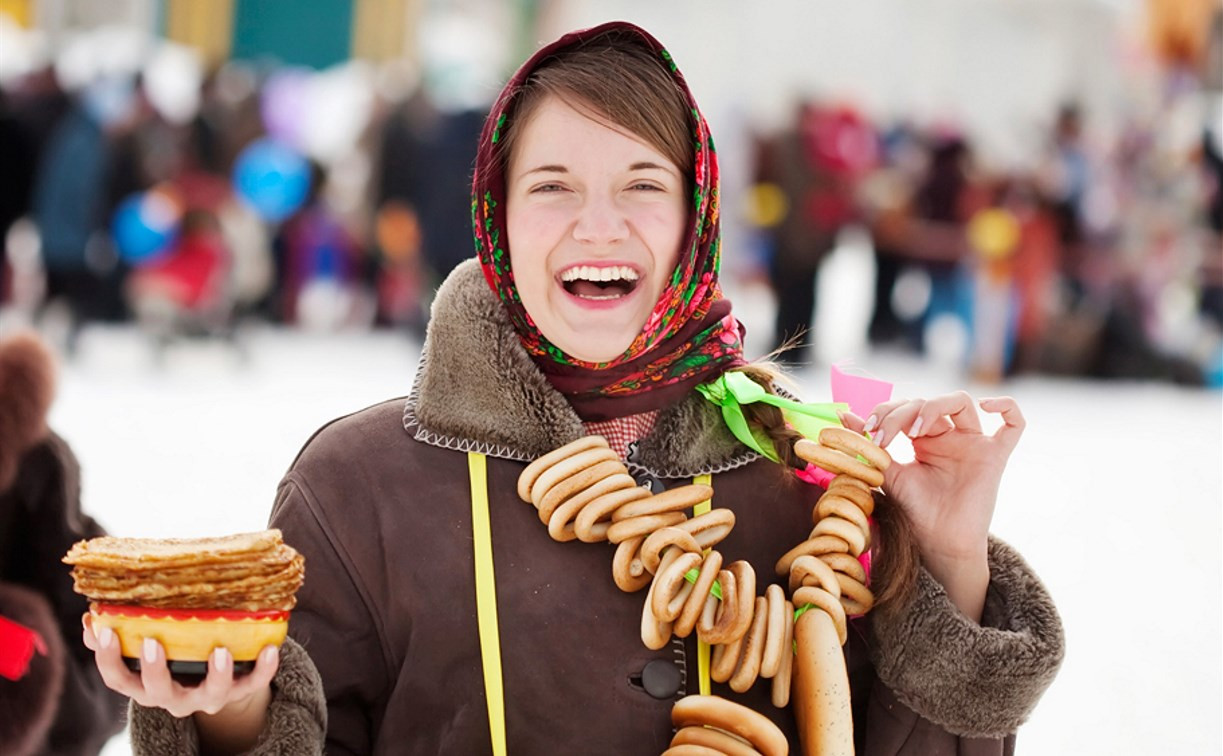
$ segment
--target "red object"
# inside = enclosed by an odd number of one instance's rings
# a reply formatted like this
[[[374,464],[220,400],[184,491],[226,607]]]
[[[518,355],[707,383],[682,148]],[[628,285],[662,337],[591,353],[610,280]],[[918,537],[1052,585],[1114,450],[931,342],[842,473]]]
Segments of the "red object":
[[[160,609],[123,605],[96,604],[91,608],[95,613],[119,616],[144,617],[152,619],[165,619],[186,620],[194,618],[204,620],[224,619],[229,620],[254,619],[264,619],[274,621],[280,621],[288,618],[290,612],[282,610],[263,610],[257,611],[194,609]]]
[[[228,252],[219,233],[214,231],[198,231],[184,234],[169,254],[143,267],[135,273],[137,285],[155,289],[171,297],[182,307],[193,310],[205,308],[220,296],[228,256]]]
[[[25,626],[0,616],[0,676],[12,681],[20,680],[28,671],[30,661],[36,651],[42,655],[46,655],[48,651],[44,641],[37,632]]]

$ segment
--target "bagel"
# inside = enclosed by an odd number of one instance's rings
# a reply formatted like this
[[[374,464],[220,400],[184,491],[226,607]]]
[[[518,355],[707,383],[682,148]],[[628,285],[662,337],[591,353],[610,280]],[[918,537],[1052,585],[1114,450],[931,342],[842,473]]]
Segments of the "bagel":
[[[719,570],[717,579],[721,586],[722,597],[721,602],[711,594],[707,599],[698,622],[697,630],[699,639],[711,647],[724,645],[738,638],[732,632],[738,628],[738,588],[734,574],[728,569]]]
[[[656,530],[666,527],[680,524],[688,518],[681,512],[665,512],[658,514],[641,516],[612,523],[606,534],[607,540],[617,544],[623,540],[639,536],[647,536]]]
[[[775,564],[775,571],[778,576],[788,576],[793,561],[798,557],[804,555],[820,556],[825,553],[836,552],[849,552],[849,545],[845,540],[834,536],[821,536],[816,538],[810,538],[791,549]]]
[[[608,448],[596,446],[560,460],[542,472],[533,482],[530,489],[530,501],[538,507],[547,491],[564,480],[600,462],[609,461],[619,463],[619,459],[613,451]]]
[[[645,537],[639,536],[619,542],[613,558],[613,579],[616,585],[623,591],[627,593],[638,592],[652,583],[653,576],[642,569],[638,554]]]
[[[794,560],[790,568],[789,588],[792,593],[802,586],[818,586],[831,593],[836,598],[840,598],[841,590],[836,574],[831,567],[819,558],[809,555],[803,555]]]
[[[561,486],[555,486],[544,495],[537,509],[541,522],[546,525],[556,509],[567,503],[579,508],[607,493],[635,487],[637,483],[624,471],[608,476],[569,496]],[[616,463],[611,462],[596,464],[593,469]]]
[[[732,511],[724,508],[716,508],[681,523],[678,527],[690,533],[702,549],[712,548],[727,537],[735,525],[735,516]]]
[[[759,676],[764,649],[767,638],[769,616],[767,599],[762,596],[756,596],[753,606],[753,618],[748,630],[744,636],[743,649],[734,673],[728,682],[731,689],[738,693],[743,693],[750,689]]]
[[[837,516],[852,523],[861,531],[868,532],[870,528],[868,517],[856,503],[838,493],[829,492],[823,495],[818,501],[813,514],[816,525],[821,520],[833,516]]]
[[[877,469],[868,465],[845,453],[806,438],[796,441],[794,447],[795,454],[804,460],[832,473],[845,473],[857,478],[873,487],[881,486],[884,481],[883,473]]]
[[[773,678],[771,694],[771,701],[775,707],[784,708],[789,702],[791,691],[792,672],[795,655],[794,650],[794,606],[788,599],[784,604],[785,618],[782,661],[777,673]]]
[[[785,614],[785,591],[778,584],[770,584],[766,590],[767,616],[767,634],[760,667],[760,677],[771,678],[776,676],[783,660],[783,653],[789,650],[783,647],[786,625],[792,623],[792,617]]]
[[[712,496],[712,487],[701,484],[692,484],[669,489],[649,497],[617,511],[613,517],[614,522],[642,516],[659,514],[669,512],[685,512],[700,503],[709,500]]]
[[[863,531],[850,522],[838,517],[827,517],[817,522],[809,537],[814,538],[824,535],[837,537],[845,541],[849,547],[849,552],[855,556],[859,556],[869,545],[869,531]]]
[[[844,574],[837,574],[836,577],[840,586],[840,599],[848,616],[861,616],[870,611],[874,604],[873,593],[862,583]]]
[[[700,568],[699,575],[687,602],[679,616],[674,620],[673,631],[674,635],[681,638],[686,637],[692,633],[696,626],[707,600],[717,601],[710,592],[721,568],[723,559],[721,554],[717,550],[712,550],[705,556]]]
[[[672,709],[672,724],[678,728],[700,725],[712,726],[744,739],[765,756],[783,756],[788,753],[789,745],[784,733],[767,717],[746,707],[717,696],[706,696],[690,695],[679,700]]]
[[[815,609],[821,610],[829,616],[835,627],[841,646],[847,641],[847,617],[843,606],[840,601],[827,592],[819,588],[811,586],[804,586],[794,592],[792,600],[796,607],[801,607],[807,604],[812,604]]]
[[[644,569],[652,574],[657,572],[662,552],[669,547],[674,546],[685,552],[701,553],[702,549],[690,533],[678,527],[666,527],[655,531],[647,536],[641,548],[640,556]]]
[[[679,746],[698,746],[708,749],[712,749],[714,753],[730,756],[759,756],[759,752],[744,740],[719,729],[702,726],[688,726],[679,729],[671,740],[670,747],[674,749]]]
[[[861,456],[873,467],[882,472],[887,470],[892,461],[890,455],[883,449],[874,443],[866,436],[842,427],[824,427],[819,434],[819,442],[823,445],[852,455]]]
[[[864,567],[858,559],[847,553],[825,553],[818,558],[836,572],[845,575],[857,582],[866,585],[867,575]]]
[[[661,621],[671,623],[680,615],[694,586],[685,579],[685,574],[700,565],[703,556],[698,552],[680,552],[677,557],[668,561],[665,569],[660,567],[654,578],[655,585],[651,597],[653,604],[652,609],[656,617]],[[678,550],[669,550],[669,556]]]
[[[647,497],[649,492],[639,487],[633,486],[606,493],[580,507],[573,522],[573,529],[578,539],[588,543],[605,541],[611,525],[611,516],[617,509],[626,504]]]
[[[517,493],[524,502],[532,503],[531,491],[535,482],[542,473],[556,463],[575,454],[597,447],[609,448],[608,443],[604,437],[592,435],[580,438],[554,450],[538,458],[529,464],[520,475],[517,484]]]

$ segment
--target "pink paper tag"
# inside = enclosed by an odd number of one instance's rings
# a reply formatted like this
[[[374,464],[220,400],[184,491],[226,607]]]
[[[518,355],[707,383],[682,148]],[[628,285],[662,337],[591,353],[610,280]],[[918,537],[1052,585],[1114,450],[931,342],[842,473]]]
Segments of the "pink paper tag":
[[[865,420],[877,405],[890,399],[893,388],[893,383],[867,377],[850,375],[841,370],[836,364],[831,369],[831,391],[834,402],[843,402],[849,405],[851,412]]]

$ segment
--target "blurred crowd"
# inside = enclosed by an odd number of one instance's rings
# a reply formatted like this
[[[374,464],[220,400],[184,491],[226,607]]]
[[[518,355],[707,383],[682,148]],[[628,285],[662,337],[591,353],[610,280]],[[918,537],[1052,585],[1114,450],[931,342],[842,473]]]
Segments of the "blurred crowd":
[[[392,327],[423,334],[432,290],[459,261],[471,254],[469,176],[486,103],[439,96],[405,65],[351,62],[323,72],[233,61],[196,76],[165,74],[183,59],[163,55],[161,64],[65,86],[63,69],[53,64],[4,79],[0,88],[0,307],[61,329],[69,353],[84,323],[135,320],[161,343],[192,334],[232,337],[237,324],[256,319],[313,329]],[[850,228],[867,230],[875,258],[875,296],[868,337],[873,344],[925,353],[951,345],[975,378],[993,382],[1019,372],[1164,379],[1190,384],[1223,383],[1223,205],[1220,130],[1198,122],[1192,145],[1168,138],[1166,120],[1135,117],[1108,142],[1095,138],[1088,118],[1073,102],[1050,114],[1040,159],[1003,170],[980,159],[970,134],[947,124],[871,123],[862,113],[838,103],[809,101],[799,105],[785,129],[754,134],[753,181],[747,196],[728,198],[729,222],[746,222],[760,270],[777,297],[776,341],[782,361],[811,362],[811,326],[820,267]],[[1166,109],[1198,93],[1198,82],[1188,79],[1164,92]]]
[[[958,354],[975,379],[994,382],[1019,372],[1169,380],[1187,384],[1219,383],[1223,313],[1223,177],[1219,124],[1199,123],[1189,145],[1168,139],[1166,120],[1130,120],[1111,144],[1091,139],[1082,110],[1070,102],[1051,115],[1040,158],[1020,168],[999,169],[980,159],[970,136],[950,126],[919,127],[907,121],[876,126],[851,107],[809,100],[801,104],[788,127],[758,136],[749,214],[761,252],[761,266],[778,298],[774,338],[781,360],[809,361],[816,282],[821,266],[848,227],[866,228],[872,243],[876,275],[869,341],[924,353],[939,349]],[[1193,91],[1183,86],[1167,92],[1167,108]]]
[[[231,336],[237,324],[254,318],[320,330],[387,325],[423,333],[430,292],[455,264],[471,254],[469,178],[484,109],[437,106],[404,66],[378,68],[356,61],[326,72],[231,62],[202,77],[187,112],[156,95],[149,71],[96,77],[76,89],[64,88],[58,68],[51,65],[5,82],[0,94],[0,163],[6,166],[0,196],[0,305],[60,332],[69,353],[82,327],[91,322],[136,321],[162,342],[193,334]],[[179,101],[190,75],[177,84]]]

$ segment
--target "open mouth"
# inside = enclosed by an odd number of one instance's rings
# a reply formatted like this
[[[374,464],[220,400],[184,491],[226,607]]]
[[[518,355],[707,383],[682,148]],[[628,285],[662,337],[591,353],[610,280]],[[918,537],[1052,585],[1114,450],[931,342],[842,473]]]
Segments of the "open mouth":
[[[598,301],[605,301],[617,299],[627,296],[636,288],[639,279],[638,272],[627,266],[611,266],[607,267],[575,266],[564,271],[560,276],[562,285],[569,294],[584,299]]]

